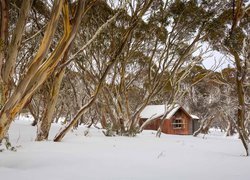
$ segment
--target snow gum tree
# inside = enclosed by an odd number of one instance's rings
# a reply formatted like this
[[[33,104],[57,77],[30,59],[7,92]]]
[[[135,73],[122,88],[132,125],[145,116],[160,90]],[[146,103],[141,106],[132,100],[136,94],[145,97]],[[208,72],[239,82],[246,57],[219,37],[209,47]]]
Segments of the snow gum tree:
[[[249,156],[249,138],[247,134],[246,127],[245,125],[247,121],[246,116],[246,111],[245,96],[246,98],[245,90],[246,76],[249,60],[244,54],[245,45],[249,38],[249,6],[250,5],[246,6],[243,0],[234,0],[233,3],[221,2],[220,8],[218,9],[216,17],[210,23],[210,27],[207,29],[208,35],[207,39],[213,47],[215,49],[229,56],[233,60],[236,70],[235,81],[238,101],[237,106],[237,116],[236,127],[238,131],[241,140],[243,144],[246,151],[246,155]],[[208,4],[211,8],[212,7],[220,2],[216,2]]]
[[[51,16],[44,33],[44,36],[39,47],[36,54],[29,65],[26,72],[16,85],[16,87],[3,105],[0,114],[0,142],[6,134],[11,123],[15,117],[22,109],[31,97],[35,92],[52,73],[64,55],[67,50],[70,46],[71,42],[73,41],[78,29],[83,11],[84,2],[80,1],[78,2],[75,14],[76,19],[73,24],[71,29],[70,27],[69,10],[67,1],[59,1],[55,0],[53,6],[51,10]],[[48,51],[52,42],[58,23],[61,12],[63,15],[64,33],[55,47],[52,52],[48,56]],[[4,62],[3,67],[7,66],[8,62]],[[20,17],[22,16],[23,12],[21,12]],[[24,0],[23,3],[27,3]],[[5,10],[3,8],[2,12]]]

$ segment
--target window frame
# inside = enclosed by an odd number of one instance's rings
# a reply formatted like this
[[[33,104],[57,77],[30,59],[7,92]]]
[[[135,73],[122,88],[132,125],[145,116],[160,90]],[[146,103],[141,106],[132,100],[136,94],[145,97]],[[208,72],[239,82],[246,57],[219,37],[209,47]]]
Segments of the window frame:
[[[185,124],[183,119],[181,118],[175,118],[174,120],[173,118],[172,124],[172,128],[177,130],[182,129],[186,128],[185,127]]]

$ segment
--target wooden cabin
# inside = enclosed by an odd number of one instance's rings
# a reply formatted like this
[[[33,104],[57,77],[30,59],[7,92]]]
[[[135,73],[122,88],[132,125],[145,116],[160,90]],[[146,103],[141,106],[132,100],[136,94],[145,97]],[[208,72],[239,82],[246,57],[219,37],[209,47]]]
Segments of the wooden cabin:
[[[144,108],[140,115],[140,127],[146,120],[150,119],[154,119],[151,123],[145,126],[144,129],[151,130],[156,130],[160,127],[162,117],[164,116],[166,117],[164,120],[162,127],[162,132],[167,134],[186,135],[190,135],[194,133],[199,127],[199,119],[197,116],[189,114],[182,106],[178,105],[174,105],[171,109],[165,105],[149,105]]]

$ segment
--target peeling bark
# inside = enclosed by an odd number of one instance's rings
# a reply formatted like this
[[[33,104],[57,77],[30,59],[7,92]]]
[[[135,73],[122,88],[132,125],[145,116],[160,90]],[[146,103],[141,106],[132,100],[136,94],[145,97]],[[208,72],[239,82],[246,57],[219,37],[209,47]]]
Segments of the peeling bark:
[[[32,63],[28,69],[26,74],[22,80],[20,81],[12,95],[8,99],[1,110],[0,115],[0,141],[3,139],[8,130],[10,125],[17,113],[19,113],[26,103],[30,98],[35,91],[45,80],[52,72],[53,68],[49,62],[43,64],[43,66],[39,66],[42,64],[43,60],[46,55],[53,37],[57,24],[62,7],[63,1],[55,0],[53,8],[51,18],[46,30],[45,35],[42,41],[39,49]],[[49,61],[53,61],[56,65],[59,60],[55,61],[55,57],[49,59]],[[62,47],[59,53],[63,53]],[[59,59],[62,56],[58,56]]]
[[[0,3],[0,9],[1,13],[0,22],[1,23],[0,26],[0,93],[1,91],[0,98],[0,106],[2,106],[6,100],[3,93],[4,89],[3,84],[3,80],[2,69],[4,64],[4,60],[7,43],[8,30],[9,18],[8,9],[9,11],[8,2],[7,0],[1,0]]]
[[[49,133],[52,121],[53,121],[53,116],[55,108],[59,94],[59,92],[62,80],[65,73],[65,68],[63,68],[60,72],[56,74],[55,78],[53,81],[52,87],[51,91],[49,95],[49,100],[46,107],[45,111],[41,120],[39,122],[38,120],[37,135],[36,140],[38,141],[47,140],[48,138]]]
[[[56,75],[51,84],[51,90],[46,108],[42,118],[38,124],[37,136],[36,140],[38,141],[47,140],[48,138],[49,132],[53,119],[53,115],[55,110],[56,104],[59,94],[59,92],[61,84],[64,74],[65,74],[66,66],[63,66],[60,70]],[[84,14],[86,14],[90,8],[95,4],[91,3],[84,8],[86,9],[79,9],[78,7],[78,11],[77,16],[72,21],[74,24],[71,26],[75,26],[75,25],[79,26],[81,20],[78,16]],[[66,18],[65,27],[70,34],[71,28],[69,22],[70,22],[69,15],[69,10],[64,9]],[[66,51],[62,60],[61,63],[62,64],[66,62],[72,46],[72,42]],[[80,14],[79,11],[83,11]]]
[[[8,98],[9,98],[12,85],[12,78],[14,73],[14,69],[18,53],[20,45],[21,45],[22,38],[27,19],[31,8],[32,0],[26,0],[22,2],[22,5],[19,13],[20,13],[16,26],[13,33],[11,41],[8,47],[7,56],[5,62],[3,66],[2,72],[3,84],[3,95],[3,103],[5,103]]]

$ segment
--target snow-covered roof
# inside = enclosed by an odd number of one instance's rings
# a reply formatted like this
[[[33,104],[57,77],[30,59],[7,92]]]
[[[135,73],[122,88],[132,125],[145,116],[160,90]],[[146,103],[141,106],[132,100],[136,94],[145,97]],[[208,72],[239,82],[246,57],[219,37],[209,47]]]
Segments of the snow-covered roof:
[[[182,107],[178,104],[175,104],[175,105],[171,107],[172,106],[160,105],[150,105],[146,106],[142,112],[141,111],[140,118],[146,119],[151,118],[156,118],[162,116],[166,113],[168,112],[166,119],[170,119],[178,110],[178,109]],[[199,117],[195,115],[189,114],[193,120],[194,119],[199,120]]]
[[[169,111],[169,112],[166,117],[168,119],[172,117],[181,106],[177,104],[175,105],[171,107],[172,106],[160,105],[150,105],[146,106],[142,112],[141,111],[140,117],[144,119],[152,118],[156,118],[161,116],[165,114],[165,113]]]
[[[198,116],[191,114],[190,115],[192,119],[196,119],[199,120],[200,118]]]

